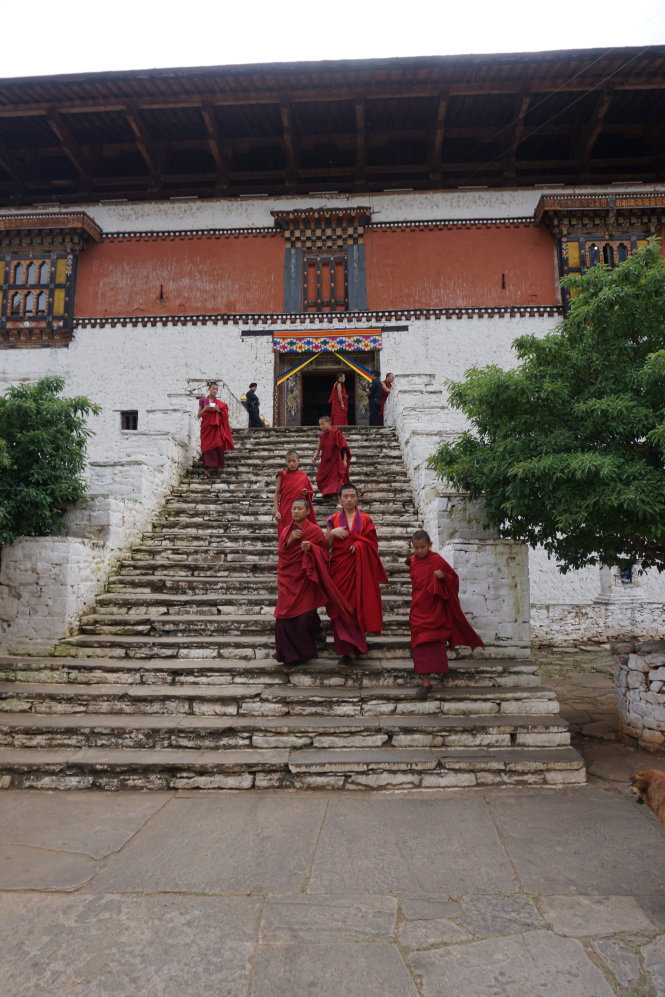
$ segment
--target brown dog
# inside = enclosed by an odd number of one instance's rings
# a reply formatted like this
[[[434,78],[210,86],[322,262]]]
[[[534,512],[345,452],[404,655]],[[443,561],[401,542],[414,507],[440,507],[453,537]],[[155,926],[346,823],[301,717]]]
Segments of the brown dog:
[[[664,832],[665,830],[665,772],[653,769],[640,771],[631,777],[630,788],[636,794],[636,803],[646,803],[660,820]]]

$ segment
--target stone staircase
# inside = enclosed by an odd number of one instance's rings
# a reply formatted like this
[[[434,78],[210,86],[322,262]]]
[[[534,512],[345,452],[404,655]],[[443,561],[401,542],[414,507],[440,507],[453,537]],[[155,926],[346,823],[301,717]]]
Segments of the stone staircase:
[[[521,783],[555,785],[585,782],[582,758],[571,748],[567,724],[560,718],[555,693],[542,688],[534,663],[522,660],[458,658],[427,702],[415,701],[408,633],[409,579],[405,563],[409,536],[417,524],[411,490],[393,430],[350,427],[347,434],[354,456],[352,479],[361,490],[361,504],[377,521],[382,555],[390,580],[384,588],[385,633],[369,639],[369,658],[351,669],[338,670],[331,637],[316,664],[286,669],[272,660],[276,582],[276,531],[271,513],[275,476],[287,448],[296,447],[309,474],[317,432],[311,428],[236,431],[236,446],[221,480],[206,481],[195,466],[174,490],[148,533],[118,564],[104,594],[81,620],[79,633],[61,642],[52,658],[0,658],[0,787],[81,788],[357,788],[433,788]],[[318,500],[319,522],[335,508]]]

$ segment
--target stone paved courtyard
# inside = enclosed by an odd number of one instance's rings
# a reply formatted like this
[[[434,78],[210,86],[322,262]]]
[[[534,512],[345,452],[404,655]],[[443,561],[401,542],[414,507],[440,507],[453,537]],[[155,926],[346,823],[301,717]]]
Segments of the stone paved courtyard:
[[[612,741],[613,696],[609,654],[596,650],[581,659],[560,651],[538,652],[546,683],[560,687],[562,708],[577,730],[587,730],[576,742],[590,766],[587,786],[551,790],[532,787],[402,794],[290,792],[102,793],[4,792],[0,797],[0,945],[4,954],[0,990],[3,997],[46,995],[185,997],[214,994],[235,997],[499,997],[665,997],[665,846],[659,823],[647,808],[635,806],[626,784],[630,773],[644,767],[665,767],[665,760]]]

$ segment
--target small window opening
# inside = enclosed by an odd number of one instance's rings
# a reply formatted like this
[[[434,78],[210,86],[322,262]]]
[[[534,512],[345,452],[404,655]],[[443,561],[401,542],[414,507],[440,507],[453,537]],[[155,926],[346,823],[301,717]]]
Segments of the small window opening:
[[[121,430],[138,430],[138,410],[127,410],[120,413],[121,419]]]
[[[620,578],[621,584],[627,585],[629,584],[633,584],[633,570],[632,566],[627,568],[621,569],[620,574]]]

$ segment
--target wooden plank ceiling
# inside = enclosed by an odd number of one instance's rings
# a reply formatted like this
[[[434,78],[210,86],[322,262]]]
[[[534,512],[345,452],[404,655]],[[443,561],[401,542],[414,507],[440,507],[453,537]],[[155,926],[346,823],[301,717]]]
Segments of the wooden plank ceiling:
[[[662,182],[665,178],[665,45],[646,48],[263,65],[213,68],[159,70],[0,80],[0,206],[126,199],[130,200],[324,192],[370,192],[406,188],[511,187],[544,184],[608,184],[614,182]]]

